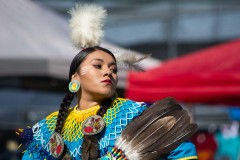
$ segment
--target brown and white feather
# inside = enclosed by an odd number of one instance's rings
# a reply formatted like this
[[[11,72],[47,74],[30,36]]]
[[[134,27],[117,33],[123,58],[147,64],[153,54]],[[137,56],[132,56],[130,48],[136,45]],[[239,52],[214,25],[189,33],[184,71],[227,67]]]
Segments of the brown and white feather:
[[[197,125],[190,122],[190,118],[188,114],[173,98],[167,98],[157,102],[152,105],[142,113],[142,115],[134,119],[124,130],[116,142],[115,146],[123,151],[129,160],[146,160],[159,159],[163,155],[169,152],[175,148],[181,143],[185,141],[191,137],[195,133],[197,129]]]

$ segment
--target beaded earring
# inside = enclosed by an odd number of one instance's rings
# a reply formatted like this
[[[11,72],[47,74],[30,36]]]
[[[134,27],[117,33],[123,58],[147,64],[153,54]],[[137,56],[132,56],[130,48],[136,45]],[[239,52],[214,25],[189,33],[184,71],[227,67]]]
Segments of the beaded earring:
[[[69,86],[69,91],[73,93],[79,92],[78,91],[80,87],[80,85],[79,81],[76,80],[72,80],[69,84],[68,88]]]

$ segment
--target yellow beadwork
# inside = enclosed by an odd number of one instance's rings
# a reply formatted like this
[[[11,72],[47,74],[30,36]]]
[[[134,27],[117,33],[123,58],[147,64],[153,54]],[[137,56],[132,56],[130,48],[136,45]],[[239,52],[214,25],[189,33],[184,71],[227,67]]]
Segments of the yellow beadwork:
[[[64,125],[61,133],[64,139],[71,142],[71,141],[75,141],[82,137],[83,136],[82,129],[82,122],[92,115],[96,115],[96,114],[100,107],[98,104],[97,106],[95,106],[85,110],[77,110],[77,106],[69,109],[67,117],[65,121],[64,120]],[[57,119],[58,112],[54,112],[46,118],[46,123],[48,127],[49,130],[53,132],[54,131]]]
[[[97,106],[95,106],[85,110],[77,110],[77,106],[68,110],[68,114],[66,119],[64,122],[64,124],[61,135],[62,135],[64,139],[70,142],[78,140],[78,139],[83,137],[82,128],[82,123],[89,117],[96,114],[100,107],[98,104]],[[112,123],[112,120],[116,118],[117,113],[120,111],[120,108],[125,101],[126,103],[126,99],[120,98],[118,98],[114,100],[112,104],[104,115],[104,120],[107,126]],[[58,114],[58,110],[57,112],[55,112],[46,117],[46,123],[48,128],[51,133],[53,133],[55,128]]]
[[[71,112],[65,121],[65,123],[62,131],[63,137],[66,140],[70,141],[74,141],[80,138],[82,138],[83,135],[82,130],[82,122],[86,120],[87,118],[91,116],[96,115],[97,111],[101,108],[100,107],[98,104],[97,106],[95,106],[85,110],[79,110],[75,109],[78,107],[75,107],[73,112]]]

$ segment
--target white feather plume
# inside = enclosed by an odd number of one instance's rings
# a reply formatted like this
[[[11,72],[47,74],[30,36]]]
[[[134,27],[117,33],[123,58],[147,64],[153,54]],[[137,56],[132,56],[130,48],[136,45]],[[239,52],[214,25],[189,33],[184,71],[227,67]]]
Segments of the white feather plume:
[[[117,59],[117,63],[119,66],[123,66],[136,71],[140,71],[143,72],[144,70],[140,63],[141,63],[141,61],[150,57],[151,55],[152,54],[139,55],[134,54],[134,53],[129,51],[129,52],[124,53],[120,55],[115,55],[116,59]]]
[[[94,4],[81,4],[79,3],[69,11],[71,18],[69,22],[70,28],[71,29],[70,34],[71,39],[74,46],[80,49],[85,48],[97,46],[99,45],[102,39],[104,34],[102,29],[107,14],[106,10],[102,7],[98,5]]]

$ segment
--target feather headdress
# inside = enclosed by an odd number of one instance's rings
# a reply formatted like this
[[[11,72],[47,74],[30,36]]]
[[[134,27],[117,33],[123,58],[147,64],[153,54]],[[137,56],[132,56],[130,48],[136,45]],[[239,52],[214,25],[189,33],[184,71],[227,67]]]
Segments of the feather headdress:
[[[69,20],[70,32],[70,37],[72,42],[75,47],[81,50],[82,49],[88,48],[90,47],[99,46],[104,34],[103,28],[104,24],[107,14],[106,10],[103,7],[96,4],[85,4],[77,3],[69,12],[72,18]],[[150,56],[148,55],[138,56],[134,54],[130,53],[122,53],[121,56],[115,56],[117,60],[118,65],[122,66],[139,71],[143,71],[142,67],[139,64],[140,61]]]
[[[75,4],[77,5],[68,12],[71,14],[71,18],[69,22],[70,28],[71,30],[70,35],[72,42],[74,46],[80,49],[85,48],[97,46],[99,45],[103,37],[103,30],[102,30],[107,13],[105,9],[102,7],[98,5],[94,4],[82,4],[78,3],[80,4]]]
[[[190,118],[185,110],[171,98],[167,98],[162,100],[155,103],[142,113],[142,115],[134,119],[122,132],[120,136],[117,140],[113,149],[110,155],[115,158],[134,160],[150,160],[159,159],[163,155],[168,153],[175,148],[182,142],[187,140],[196,132],[198,127],[197,124],[190,123]]]

